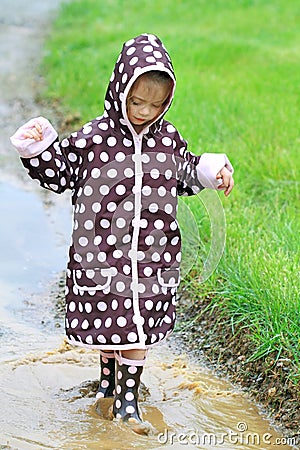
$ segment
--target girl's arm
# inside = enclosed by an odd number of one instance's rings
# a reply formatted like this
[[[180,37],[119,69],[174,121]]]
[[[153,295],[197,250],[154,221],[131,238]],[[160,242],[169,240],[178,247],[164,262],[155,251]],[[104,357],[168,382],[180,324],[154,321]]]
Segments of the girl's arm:
[[[201,189],[208,188],[218,190],[224,190],[224,194],[228,196],[232,190],[234,185],[233,174],[233,168],[229,160],[225,154],[221,153],[204,153],[200,156],[197,156],[187,150],[187,143],[179,134],[176,144],[176,157],[178,173],[178,189],[179,195],[190,195],[197,194]]]
[[[79,167],[82,162],[82,157],[76,147],[72,142],[72,139],[64,139],[60,144],[58,141],[58,134],[48,120],[43,117],[32,119],[17,130],[15,134],[11,137],[11,141],[20,154],[23,165],[28,169],[30,177],[38,180],[43,187],[51,190],[57,193],[61,193],[67,189],[73,189],[77,180],[79,171]]]

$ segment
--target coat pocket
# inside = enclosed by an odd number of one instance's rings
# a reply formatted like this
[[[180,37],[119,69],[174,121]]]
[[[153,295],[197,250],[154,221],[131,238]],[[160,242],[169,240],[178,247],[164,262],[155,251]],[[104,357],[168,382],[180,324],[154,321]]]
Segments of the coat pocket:
[[[178,286],[180,282],[180,269],[178,268],[167,268],[163,269],[159,268],[157,271],[157,278],[159,283],[162,287],[173,288]]]
[[[117,274],[117,270],[113,268],[95,268],[91,269],[77,269],[73,270],[73,278],[74,286],[78,289],[84,291],[100,291],[105,289],[111,285],[112,277]]]

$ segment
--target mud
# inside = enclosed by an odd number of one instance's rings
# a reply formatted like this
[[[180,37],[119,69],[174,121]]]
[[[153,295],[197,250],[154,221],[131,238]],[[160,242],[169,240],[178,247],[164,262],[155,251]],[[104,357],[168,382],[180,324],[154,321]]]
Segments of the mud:
[[[24,7],[24,0],[2,0],[0,16],[0,61],[1,65],[0,84],[0,116],[2,127],[0,138],[0,204],[2,216],[0,239],[2,255],[0,266],[0,320],[1,332],[0,385],[1,397],[0,420],[0,449],[73,449],[168,449],[188,448],[211,449],[266,449],[275,445],[279,449],[290,449],[293,444],[276,431],[259,408],[242,392],[219,377],[200,360],[186,355],[175,335],[166,343],[151,351],[143,376],[144,385],[141,408],[144,417],[151,425],[151,434],[147,437],[137,435],[123,425],[99,415],[99,406],[95,406],[94,396],[98,375],[98,353],[70,347],[64,343],[61,274],[65,266],[71,223],[69,197],[53,195],[42,190],[27,178],[16,153],[9,143],[9,136],[26,119],[41,114],[48,115],[34,100],[42,83],[37,70],[50,22],[60,2],[56,0],[33,0]]]

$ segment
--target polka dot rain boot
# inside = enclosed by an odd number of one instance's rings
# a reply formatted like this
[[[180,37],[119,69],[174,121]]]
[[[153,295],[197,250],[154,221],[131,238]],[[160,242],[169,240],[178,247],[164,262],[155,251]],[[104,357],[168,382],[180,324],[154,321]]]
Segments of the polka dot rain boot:
[[[100,377],[99,386],[96,395],[96,399],[103,398],[114,397],[115,387],[115,353],[100,351]]]
[[[138,392],[140,384],[140,379],[146,359],[142,360],[134,360],[123,358],[120,354],[116,353],[116,387],[115,398],[112,411],[114,417],[129,425],[132,430],[139,434],[148,435],[150,430],[148,425],[141,420],[138,404]]]

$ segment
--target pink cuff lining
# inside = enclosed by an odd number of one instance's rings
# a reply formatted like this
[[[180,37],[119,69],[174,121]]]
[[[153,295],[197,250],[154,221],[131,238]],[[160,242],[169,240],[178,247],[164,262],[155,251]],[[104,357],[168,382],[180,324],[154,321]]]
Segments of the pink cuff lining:
[[[198,179],[201,184],[204,188],[218,189],[218,187],[221,183],[221,181],[215,178],[223,167],[226,167],[232,174],[234,170],[229,160],[225,154],[211,153],[203,153],[197,166],[197,173]]]
[[[115,357],[120,365],[124,365],[123,364],[130,366],[144,366],[146,361],[146,357],[142,360],[136,360],[128,359],[123,357],[121,351],[116,351],[115,353]]]
[[[16,148],[22,158],[30,158],[34,157],[38,155],[48,148],[57,138],[58,134],[54,128],[47,119],[43,117],[39,117],[30,120],[18,129],[10,138],[12,145]],[[42,141],[36,141],[33,139],[23,137],[25,132],[35,127],[36,122],[42,126],[43,137]]]

